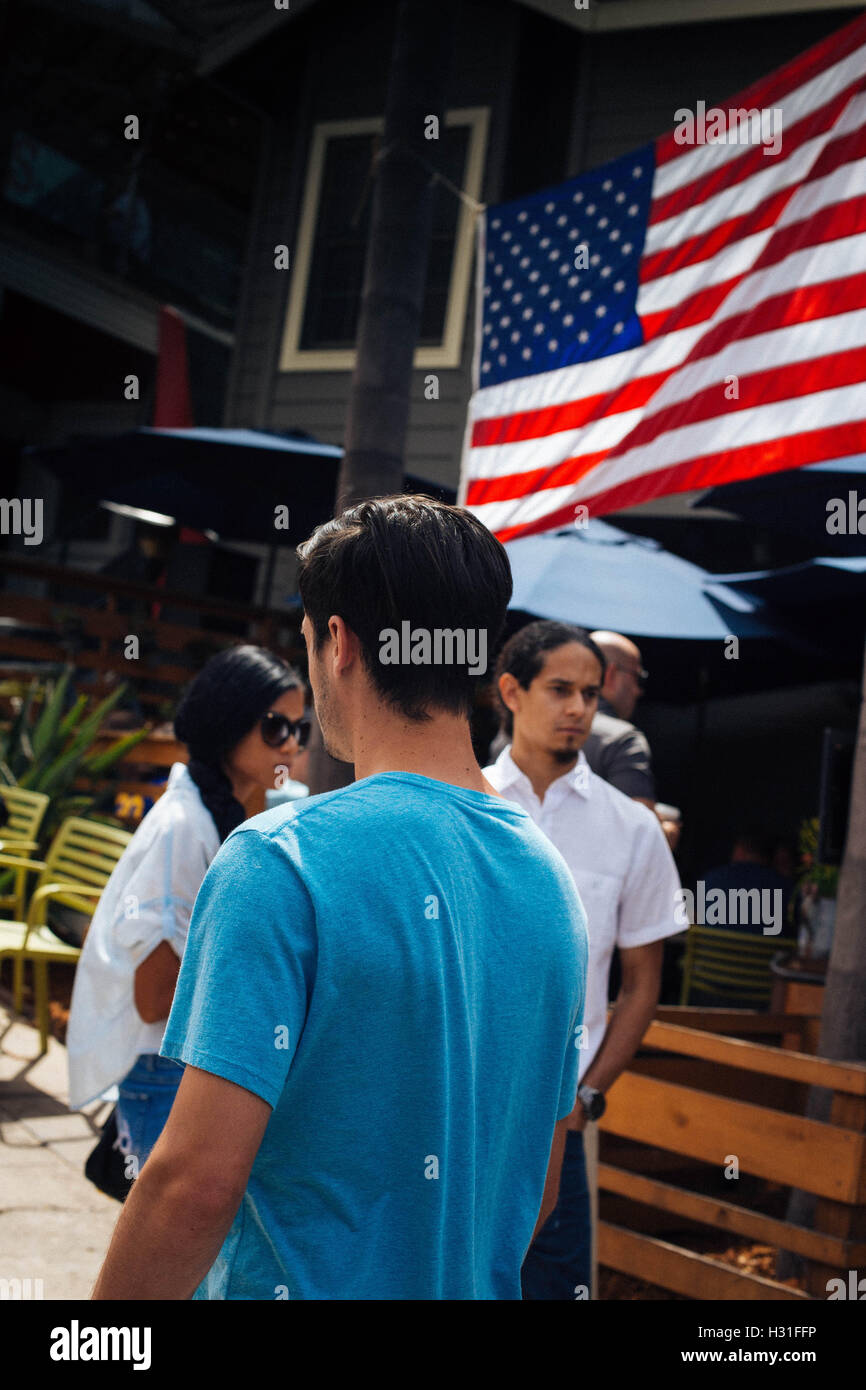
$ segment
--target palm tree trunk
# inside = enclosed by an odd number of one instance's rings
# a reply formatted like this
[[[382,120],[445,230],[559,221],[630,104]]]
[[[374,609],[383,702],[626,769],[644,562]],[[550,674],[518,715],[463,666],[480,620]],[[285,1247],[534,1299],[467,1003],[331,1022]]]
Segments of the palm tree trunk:
[[[444,127],[446,88],[456,3],[450,0],[431,5],[425,0],[402,0],[398,8],[387,95],[384,133],[375,175],[371,222],[358,327],[356,358],[349,403],[345,447],[337,489],[336,513],[365,498],[402,491],[413,363],[423,304],[431,230],[433,188],[429,164],[435,164],[436,142],[425,138],[425,118],[434,114]],[[331,760],[316,736],[310,751],[310,786],[314,794],[351,781],[351,766]]]

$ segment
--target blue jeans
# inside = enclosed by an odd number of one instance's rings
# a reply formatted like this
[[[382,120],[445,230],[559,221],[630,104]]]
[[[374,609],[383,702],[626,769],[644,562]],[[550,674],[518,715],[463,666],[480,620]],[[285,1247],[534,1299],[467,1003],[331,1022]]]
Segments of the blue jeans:
[[[156,1054],[141,1054],[130,1071],[120,1083],[116,1115],[118,1130],[118,1147],[125,1156],[134,1155],[137,1160],[137,1172],[143,1166],[162,1130],[170,1112],[184,1069],[183,1064]],[[128,1176],[138,1176],[136,1171]]]
[[[524,1300],[573,1300],[579,1295],[588,1299],[591,1279],[591,1215],[582,1132],[568,1130],[562,1168],[558,1201],[554,1210],[528,1250],[521,1271],[522,1292]]]

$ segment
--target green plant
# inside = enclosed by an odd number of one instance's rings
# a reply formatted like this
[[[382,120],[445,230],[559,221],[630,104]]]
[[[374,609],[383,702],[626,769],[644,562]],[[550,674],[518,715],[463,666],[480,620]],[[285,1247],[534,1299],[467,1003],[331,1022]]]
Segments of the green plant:
[[[837,867],[820,863],[817,859],[819,831],[819,819],[815,817],[804,820],[801,824],[798,839],[801,869],[796,881],[798,888],[803,888],[807,885],[813,885],[817,887],[819,897],[835,899],[837,891],[839,871]]]
[[[52,802],[43,824],[43,837],[48,840],[62,820],[73,814],[82,815],[105,800],[104,796],[72,793],[73,784],[77,777],[102,778],[149,732],[145,727],[127,734],[106,750],[94,752],[93,747],[105,718],[124,696],[127,686],[121,685],[106,698],[95,704],[85,695],[79,695],[65,714],[73,669],[69,666],[56,682],[34,680],[22,695],[12,695],[13,717],[8,729],[0,729],[0,781],[50,795]]]

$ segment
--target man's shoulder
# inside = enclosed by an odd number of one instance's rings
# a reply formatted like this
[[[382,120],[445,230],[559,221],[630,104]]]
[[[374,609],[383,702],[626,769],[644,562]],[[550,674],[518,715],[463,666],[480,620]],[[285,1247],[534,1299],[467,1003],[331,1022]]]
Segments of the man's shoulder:
[[[648,747],[648,742],[645,735],[633,723],[600,711],[593,718],[590,734],[590,738],[595,739],[604,744],[619,742],[632,742]]]

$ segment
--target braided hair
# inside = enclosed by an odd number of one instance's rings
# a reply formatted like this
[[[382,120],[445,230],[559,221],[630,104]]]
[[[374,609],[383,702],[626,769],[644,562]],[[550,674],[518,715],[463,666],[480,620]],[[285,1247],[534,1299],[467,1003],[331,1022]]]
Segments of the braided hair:
[[[277,698],[290,689],[302,688],[302,680],[297,671],[280,658],[264,649],[253,645],[241,645],[219,652],[209,660],[184,693],[175,715],[174,729],[177,739],[189,748],[188,769],[215,824],[222,842],[245,818],[246,812],[234,794],[231,781],[223,766],[226,756],[246,736]]]

